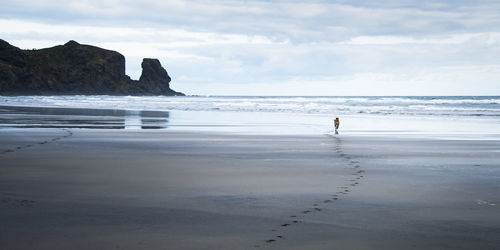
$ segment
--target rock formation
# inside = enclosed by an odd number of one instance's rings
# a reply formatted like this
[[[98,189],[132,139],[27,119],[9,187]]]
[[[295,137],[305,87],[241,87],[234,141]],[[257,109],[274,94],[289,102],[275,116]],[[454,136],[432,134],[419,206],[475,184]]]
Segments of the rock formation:
[[[143,59],[142,66],[143,71],[139,81],[133,80],[125,74],[125,57],[117,52],[88,45],[83,45],[73,41],[55,47],[36,50],[22,50],[0,39],[0,94],[7,95],[57,95],[61,94],[112,95],[185,95],[181,93],[173,91],[169,86],[171,79],[166,71],[157,59]]]

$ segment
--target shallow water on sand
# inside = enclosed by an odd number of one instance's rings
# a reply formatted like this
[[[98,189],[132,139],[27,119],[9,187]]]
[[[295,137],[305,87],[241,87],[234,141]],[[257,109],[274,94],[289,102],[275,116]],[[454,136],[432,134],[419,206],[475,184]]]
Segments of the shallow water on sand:
[[[314,135],[333,134],[334,115],[294,113],[211,111],[169,111],[149,110],[101,109],[54,107],[6,106],[0,106],[0,129],[13,128],[79,128],[102,129],[166,129],[174,131],[189,131],[246,134],[291,135]],[[494,119],[470,118],[466,120],[447,117],[380,116],[369,115],[347,115],[340,117],[341,124],[339,132],[346,135],[409,135],[454,138],[467,139],[496,139],[500,138],[500,124]]]

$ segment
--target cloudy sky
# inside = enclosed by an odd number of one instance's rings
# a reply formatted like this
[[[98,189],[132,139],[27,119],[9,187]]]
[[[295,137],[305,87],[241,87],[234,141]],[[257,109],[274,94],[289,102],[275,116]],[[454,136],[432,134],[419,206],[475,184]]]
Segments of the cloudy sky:
[[[136,80],[140,75],[140,63],[143,57],[159,58],[173,79],[171,84],[174,89],[188,94],[211,95],[500,95],[500,0],[456,0],[442,1],[410,0],[378,1],[345,0],[333,1],[259,1],[213,0],[209,1],[185,0],[148,0],[140,1],[118,0],[87,0],[83,1],[59,0],[18,1],[2,0],[0,7],[0,38],[22,49],[51,47],[72,40],[118,51],[126,56],[126,73]]]

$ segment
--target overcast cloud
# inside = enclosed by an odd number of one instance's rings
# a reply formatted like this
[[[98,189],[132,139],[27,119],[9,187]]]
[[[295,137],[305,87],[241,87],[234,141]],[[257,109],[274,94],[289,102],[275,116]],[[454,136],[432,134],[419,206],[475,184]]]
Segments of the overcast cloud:
[[[112,0],[62,1],[4,1],[0,6],[0,38],[23,49],[50,47],[72,40],[118,51],[126,56],[128,74],[135,78],[140,76],[140,62],[143,57],[158,57],[173,79],[173,89],[191,94],[276,95],[500,95],[500,1],[308,1],[192,1],[177,0],[167,1],[116,1]]]

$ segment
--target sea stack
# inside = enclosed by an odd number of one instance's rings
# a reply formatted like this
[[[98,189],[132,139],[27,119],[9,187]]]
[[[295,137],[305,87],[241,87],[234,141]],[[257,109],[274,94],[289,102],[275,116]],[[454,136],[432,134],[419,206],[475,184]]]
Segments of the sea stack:
[[[161,65],[158,59],[144,59],[142,63],[143,71],[139,81],[133,80],[125,74],[125,57],[116,51],[108,50],[93,46],[80,44],[75,41],[70,41],[63,45],[37,50],[22,50],[0,39],[0,95],[69,95],[73,94],[90,95],[185,95],[170,89],[169,83],[171,79],[167,72]]]

